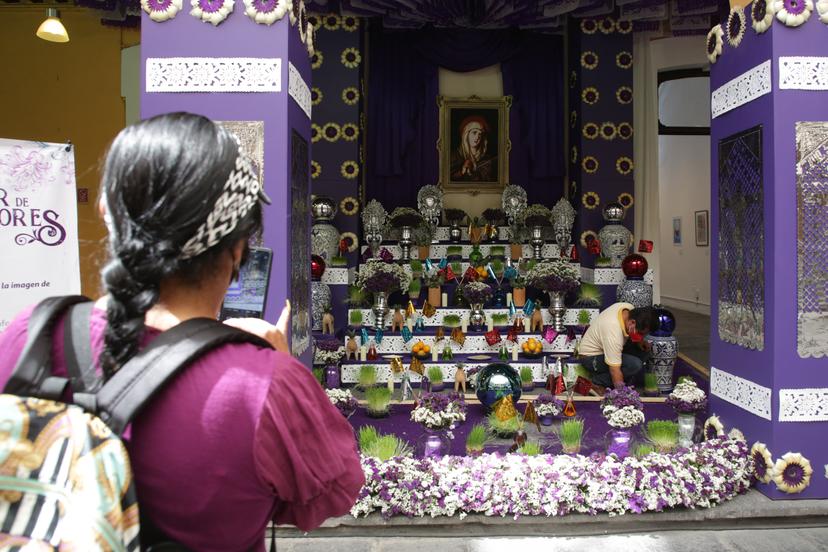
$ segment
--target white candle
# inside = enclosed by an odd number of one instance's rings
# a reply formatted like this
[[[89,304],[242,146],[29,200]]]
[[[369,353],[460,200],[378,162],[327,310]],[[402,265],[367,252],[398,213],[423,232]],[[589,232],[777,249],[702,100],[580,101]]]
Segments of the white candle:
[[[507,298],[506,302],[507,306],[511,304],[512,304],[513,297],[511,292],[509,293],[507,293]]]
[[[363,362],[367,361],[367,347],[363,344],[360,348],[360,360]]]
[[[463,333],[466,333],[468,329],[468,319],[465,317],[463,317],[461,324],[461,329]]]
[[[407,324],[409,331],[413,332],[414,322],[413,317],[409,317],[407,320]]]
[[[512,361],[517,362],[518,360],[519,347],[517,343],[515,343],[512,348]]]
[[[394,390],[394,381],[393,372],[390,372],[388,378],[387,382],[387,386],[390,392],[393,394]]]
[[[491,316],[487,314],[486,319],[487,327],[487,331],[491,332],[493,329],[493,320]]]
[[[524,319],[524,328],[527,333],[531,331],[531,319],[527,317],[525,318]]]
[[[432,362],[437,362],[438,360],[438,351],[436,347],[437,346],[433,346],[431,352]]]
[[[441,296],[441,306],[443,307],[447,307],[448,305],[448,297],[447,293],[442,293]]]

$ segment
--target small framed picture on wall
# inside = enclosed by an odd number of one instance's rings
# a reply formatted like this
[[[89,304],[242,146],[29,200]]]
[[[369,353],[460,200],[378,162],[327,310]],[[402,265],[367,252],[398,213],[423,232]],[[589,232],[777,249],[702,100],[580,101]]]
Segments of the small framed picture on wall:
[[[682,238],[681,217],[673,217],[673,245],[682,245]]]
[[[709,246],[709,211],[705,210],[695,212],[695,234],[696,246],[706,247]]]

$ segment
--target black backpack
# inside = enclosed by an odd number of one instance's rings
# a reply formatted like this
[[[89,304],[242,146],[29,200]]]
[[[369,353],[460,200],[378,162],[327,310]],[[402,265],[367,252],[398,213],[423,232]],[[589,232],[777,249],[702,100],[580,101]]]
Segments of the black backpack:
[[[261,338],[208,318],[190,319],[162,333],[124,365],[105,383],[97,375],[91,359],[89,324],[93,303],[83,295],[47,298],[35,307],[28,324],[27,341],[0,399],[0,426],[9,432],[7,438],[0,440],[0,547],[15,549],[34,542],[55,548],[66,545],[78,550],[130,550],[172,551],[186,549],[167,540],[139,510],[128,457],[120,436],[130,422],[168,381],[202,355],[226,343],[249,343],[268,348],[272,346]],[[55,324],[68,311],[64,334],[64,346],[69,378],[52,376],[51,353]],[[69,386],[73,392],[73,405],[64,404],[62,397]]]

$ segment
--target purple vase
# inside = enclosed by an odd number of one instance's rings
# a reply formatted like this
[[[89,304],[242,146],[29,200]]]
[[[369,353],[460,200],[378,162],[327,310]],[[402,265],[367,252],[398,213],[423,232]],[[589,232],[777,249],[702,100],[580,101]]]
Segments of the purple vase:
[[[340,379],[339,366],[337,365],[328,365],[325,369],[325,382],[326,388],[330,389],[334,389],[339,388],[341,383]]]

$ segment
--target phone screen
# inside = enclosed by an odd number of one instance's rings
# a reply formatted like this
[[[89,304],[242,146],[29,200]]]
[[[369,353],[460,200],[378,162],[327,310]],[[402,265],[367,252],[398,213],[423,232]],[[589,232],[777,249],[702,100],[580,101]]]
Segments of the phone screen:
[[[233,282],[226,292],[220,315],[222,321],[231,318],[263,318],[266,302],[272,263],[272,250],[268,248],[256,247],[250,247],[247,263],[241,268],[237,281]]]

